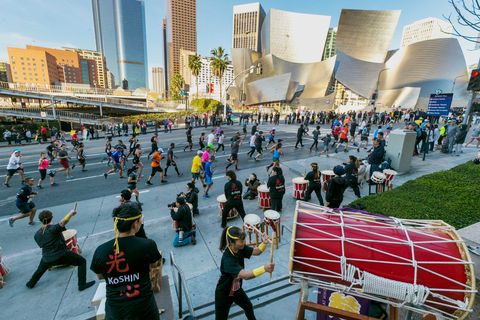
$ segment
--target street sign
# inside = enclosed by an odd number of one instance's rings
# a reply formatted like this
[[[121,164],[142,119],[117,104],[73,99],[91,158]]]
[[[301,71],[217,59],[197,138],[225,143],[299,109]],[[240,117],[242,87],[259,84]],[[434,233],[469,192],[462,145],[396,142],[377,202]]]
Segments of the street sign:
[[[47,113],[43,111],[41,111],[40,114],[42,118],[46,118],[47,117]]]
[[[427,115],[432,116],[448,116],[452,102],[453,98],[453,93],[447,93],[445,94],[431,94],[429,99]]]

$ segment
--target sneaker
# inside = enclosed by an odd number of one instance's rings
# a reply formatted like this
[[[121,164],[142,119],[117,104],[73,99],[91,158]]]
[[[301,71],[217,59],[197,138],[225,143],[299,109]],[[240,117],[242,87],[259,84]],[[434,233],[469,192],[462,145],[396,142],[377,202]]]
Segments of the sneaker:
[[[178,174],[179,177],[182,177],[183,175],[183,173]]]
[[[50,187],[58,186],[58,184],[54,182],[55,183],[49,184],[52,186]]]
[[[72,164],[72,169],[71,167],[72,171],[76,166],[75,164]]]
[[[26,287],[30,289],[34,288],[34,285],[29,282],[27,282],[26,285]]]
[[[13,218],[10,218],[8,221],[10,227],[13,227],[14,222]]]
[[[107,179],[108,175],[109,174],[105,173],[103,174],[105,179]]]
[[[5,183],[3,184],[7,187],[9,187],[11,186],[7,183]]]
[[[33,226],[35,225],[35,222],[34,221],[30,221],[29,223],[28,221],[28,225]]]
[[[161,180],[161,183],[167,183],[169,181],[165,180]]]
[[[82,291],[91,287],[95,284],[95,281],[91,281],[89,282],[88,282],[82,285],[78,285],[80,286],[78,287],[79,291]]]
[[[149,181],[147,181],[146,184],[149,185],[154,185]]]

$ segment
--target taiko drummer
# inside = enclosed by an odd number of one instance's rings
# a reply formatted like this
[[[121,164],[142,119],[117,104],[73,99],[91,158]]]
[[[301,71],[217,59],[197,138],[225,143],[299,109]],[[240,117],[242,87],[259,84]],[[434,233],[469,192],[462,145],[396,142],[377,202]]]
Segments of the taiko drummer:
[[[221,275],[216,287],[215,294],[215,320],[227,320],[232,303],[235,303],[243,309],[248,320],[256,320],[252,303],[242,288],[242,281],[252,279],[260,276],[266,272],[271,273],[274,269],[274,264],[268,263],[252,270],[246,270],[244,259],[249,259],[252,255],[256,256],[260,255],[265,251],[268,242],[268,238],[264,233],[262,243],[257,247],[245,246],[245,234],[240,228],[233,226],[224,229],[220,241],[220,249],[223,253],[220,267]]]
[[[35,234],[34,238],[38,245],[42,250],[42,258],[35,272],[26,285],[29,288],[33,288],[42,276],[50,267],[58,265],[78,266],[78,289],[82,291],[94,285],[95,281],[86,282],[86,259],[79,255],[69,250],[66,245],[62,232],[65,230],[65,226],[76,213],[76,209],[72,209],[58,224],[52,224],[53,215],[51,211],[45,210],[39,214],[39,219],[42,224],[41,228]]]

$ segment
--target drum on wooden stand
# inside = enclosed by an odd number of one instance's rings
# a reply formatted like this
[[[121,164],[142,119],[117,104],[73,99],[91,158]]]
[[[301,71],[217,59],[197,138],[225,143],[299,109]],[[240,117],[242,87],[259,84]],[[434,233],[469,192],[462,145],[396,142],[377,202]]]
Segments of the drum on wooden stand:
[[[77,230],[73,229],[69,229],[62,232],[67,248],[74,253],[79,254],[81,254],[81,249],[78,244],[77,237]]]
[[[390,190],[393,188],[393,181],[396,175],[398,174],[397,171],[389,169],[385,169],[384,168],[383,173],[385,176],[385,184],[389,191]]]
[[[254,214],[247,214],[244,218],[243,230],[248,236],[248,242],[245,244],[251,246],[255,246],[259,245],[262,241],[262,236],[260,232],[262,225],[261,219],[258,215]],[[255,241],[252,241],[252,237],[253,239]]]
[[[293,188],[293,198],[297,199],[298,200],[303,200],[305,196],[305,193],[308,187],[309,182],[302,177],[292,178]]]
[[[222,217],[223,211],[225,204],[227,201],[226,197],[224,194],[217,196],[217,200],[219,209],[219,216]],[[227,213],[227,220],[233,219],[237,217],[238,215],[237,209],[233,208]]]
[[[289,268],[291,283],[301,283],[377,301],[425,315],[430,314],[440,315],[448,319],[464,319],[472,309],[476,290],[474,268],[467,247],[454,228],[440,220],[410,220],[381,216],[359,211],[332,209],[305,202],[298,201],[293,224]]]
[[[321,170],[322,188],[325,191],[327,191],[328,187],[328,184],[329,180],[335,176],[335,173],[332,171],[334,170],[323,170],[322,172]]]
[[[278,250],[278,246],[281,239],[281,222],[280,215],[281,214],[276,211],[272,210],[268,210],[264,211],[264,219],[263,230],[267,235],[268,237],[269,233],[269,229],[271,229],[272,235],[274,230],[275,232],[275,241],[276,247]]]
[[[369,194],[372,194],[371,190],[371,186],[374,185],[375,187],[375,193],[381,193],[385,191],[385,186],[386,176],[382,172],[376,171],[372,173],[371,178],[370,177],[371,182],[369,185]]]
[[[264,185],[260,185],[257,189],[258,193],[258,199],[259,207],[262,209],[269,209],[271,206],[271,201],[269,189],[267,186],[268,185],[262,184]]]
[[[9,272],[8,268],[7,267],[2,258],[1,253],[1,247],[0,250],[0,288],[3,288],[4,284],[4,278]]]

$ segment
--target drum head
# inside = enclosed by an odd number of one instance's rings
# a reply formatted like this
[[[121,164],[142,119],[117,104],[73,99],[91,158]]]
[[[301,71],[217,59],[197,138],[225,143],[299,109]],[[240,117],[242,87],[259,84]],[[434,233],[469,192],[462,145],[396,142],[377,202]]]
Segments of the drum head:
[[[320,174],[328,176],[333,176],[335,175],[333,171],[334,170],[324,170],[320,172],[322,173]]]
[[[382,173],[377,171],[373,173],[371,177],[371,180],[376,183],[382,183],[385,179],[386,178],[385,174]]]
[[[307,181],[302,177],[297,177],[292,179],[292,183],[297,184],[304,184],[309,182]]]
[[[266,210],[264,213],[264,217],[271,220],[276,220],[280,219],[280,215],[277,211],[273,210]]]
[[[258,215],[254,214],[247,214],[244,218],[244,224],[249,225],[255,226],[256,225],[260,224],[261,220],[261,219]]]
[[[384,168],[383,173],[387,175],[391,175],[394,176],[398,174],[397,171],[389,169],[385,169]]]
[[[268,189],[267,185],[263,184],[259,186],[257,190],[260,192],[269,192],[269,187]]]
[[[73,229],[69,229],[62,232],[62,233],[64,237],[64,239],[69,239],[75,237],[77,233],[77,230]]]
[[[217,198],[217,202],[223,203],[227,201],[226,198],[226,197],[223,193],[221,196],[220,194]]]

